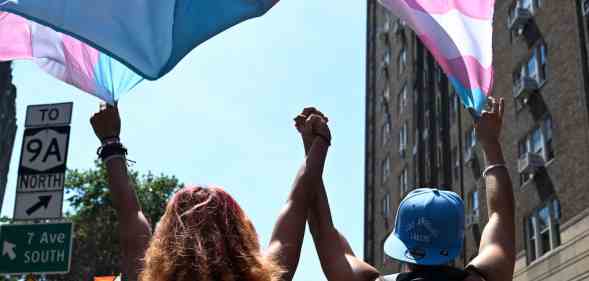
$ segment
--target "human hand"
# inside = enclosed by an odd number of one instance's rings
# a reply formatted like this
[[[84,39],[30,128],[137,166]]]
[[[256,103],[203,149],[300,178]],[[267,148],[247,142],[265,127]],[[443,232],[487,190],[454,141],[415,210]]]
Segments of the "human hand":
[[[308,152],[312,144],[316,137],[320,137],[330,145],[331,139],[331,134],[328,125],[327,126],[328,118],[321,112],[313,107],[307,107],[296,117],[294,119],[295,123],[295,127],[301,135],[306,152]]]
[[[488,101],[490,104],[490,109],[483,111],[479,119],[475,123],[475,128],[477,137],[483,148],[486,151],[500,144],[499,140],[500,136],[503,118],[504,108],[505,103],[503,98],[499,98],[489,97]]]
[[[101,104],[99,112],[96,113],[91,117],[90,122],[93,128],[96,135],[101,142],[111,139],[118,139],[120,134],[121,123],[118,108],[114,106],[103,104]]]

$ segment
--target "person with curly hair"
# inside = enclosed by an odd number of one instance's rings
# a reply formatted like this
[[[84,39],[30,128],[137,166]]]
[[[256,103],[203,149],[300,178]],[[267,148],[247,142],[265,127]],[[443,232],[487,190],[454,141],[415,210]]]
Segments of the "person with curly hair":
[[[268,248],[262,252],[254,225],[236,201],[220,187],[188,186],[176,192],[168,202],[163,216],[157,224],[153,235],[150,225],[142,212],[140,203],[128,176],[126,156],[127,151],[119,139],[121,123],[117,107],[101,105],[100,111],[93,115],[90,121],[97,136],[102,144],[99,150],[99,156],[106,167],[110,192],[119,222],[119,232],[122,256],[122,281],[292,281],[299,260],[309,207],[315,193],[311,189],[321,180],[327,152],[330,142],[329,132],[323,119],[316,115],[306,116],[304,125],[296,124],[300,132],[316,132],[322,136],[306,143],[305,150],[307,155],[296,176],[291,193],[275,225]]]

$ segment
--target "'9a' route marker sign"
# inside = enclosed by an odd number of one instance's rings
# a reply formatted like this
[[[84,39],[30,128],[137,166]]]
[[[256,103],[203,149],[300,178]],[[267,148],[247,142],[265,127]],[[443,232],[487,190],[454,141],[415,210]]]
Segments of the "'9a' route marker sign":
[[[61,104],[36,105],[27,107],[26,120],[25,124],[26,128],[24,132],[18,176],[14,215],[14,219],[19,220],[48,219],[62,217],[63,191],[65,180],[66,165],[70,131],[70,125],[73,103],[63,103]]]

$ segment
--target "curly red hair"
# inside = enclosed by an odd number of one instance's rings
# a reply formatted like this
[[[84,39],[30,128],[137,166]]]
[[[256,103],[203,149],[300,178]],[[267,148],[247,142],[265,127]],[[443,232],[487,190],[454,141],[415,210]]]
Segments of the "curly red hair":
[[[261,255],[260,246],[257,234],[253,225],[236,201],[226,192],[220,188],[186,187],[176,193],[168,203],[166,210],[158,224],[145,256],[144,268],[138,280],[145,281],[207,281],[211,280],[228,281],[278,281],[283,272],[274,259]]]

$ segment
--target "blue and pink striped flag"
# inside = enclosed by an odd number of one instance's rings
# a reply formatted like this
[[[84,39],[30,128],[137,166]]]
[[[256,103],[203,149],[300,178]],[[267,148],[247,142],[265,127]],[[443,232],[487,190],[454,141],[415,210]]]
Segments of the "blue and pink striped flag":
[[[102,99],[111,102],[132,88],[144,78],[154,80],[163,76],[173,69],[183,57],[199,45],[223,31],[245,20],[262,15],[276,4],[277,0],[167,0],[163,1],[143,0],[111,0],[89,1],[54,0],[0,0],[0,61],[19,59],[34,59],[50,74]]]
[[[494,4],[496,0],[380,0],[382,4],[411,27],[434,57],[446,74],[459,95],[464,105],[478,115],[483,109],[491,92],[493,80],[492,55],[492,43]]]

